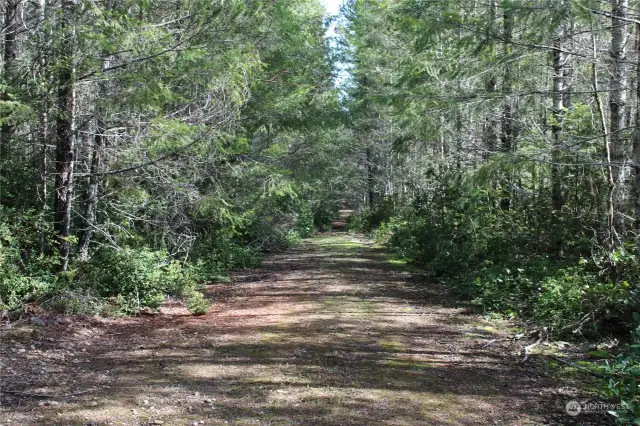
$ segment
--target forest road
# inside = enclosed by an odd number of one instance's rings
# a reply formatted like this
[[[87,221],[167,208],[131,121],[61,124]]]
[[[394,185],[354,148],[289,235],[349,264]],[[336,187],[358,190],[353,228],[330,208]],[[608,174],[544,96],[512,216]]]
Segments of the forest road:
[[[533,359],[524,364],[505,322],[488,320],[453,300],[444,290],[407,265],[388,256],[382,248],[361,237],[340,233],[318,235],[289,251],[270,257],[261,268],[236,273],[230,283],[210,285],[208,296],[215,300],[210,314],[193,318],[176,302],[163,307],[161,316],[116,319],[78,318],[65,324],[44,327],[27,350],[0,349],[7,362],[0,376],[4,387],[27,393],[5,394],[0,411],[0,425],[247,425],[508,425],[583,424],[584,418],[566,416],[564,408],[575,390]],[[28,393],[49,395],[37,399]]]

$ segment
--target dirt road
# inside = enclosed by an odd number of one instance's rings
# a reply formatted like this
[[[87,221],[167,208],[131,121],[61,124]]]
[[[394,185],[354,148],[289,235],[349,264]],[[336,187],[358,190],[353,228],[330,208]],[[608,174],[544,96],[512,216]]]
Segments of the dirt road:
[[[498,425],[557,424],[570,421],[562,407],[577,392],[531,361],[524,365],[509,336],[508,324],[487,319],[459,306],[435,284],[431,284],[406,265],[390,259],[383,251],[360,237],[343,234],[328,234],[307,240],[302,246],[269,259],[262,268],[236,274],[231,283],[211,285],[209,295],[216,302],[208,316],[192,317],[177,304],[164,307],[162,316],[119,319],[74,319],[64,324],[48,325],[39,330],[15,328],[5,336],[0,356],[3,361],[0,379],[5,391],[0,409],[0,425],[196,425],[238,424],[409,425]]]

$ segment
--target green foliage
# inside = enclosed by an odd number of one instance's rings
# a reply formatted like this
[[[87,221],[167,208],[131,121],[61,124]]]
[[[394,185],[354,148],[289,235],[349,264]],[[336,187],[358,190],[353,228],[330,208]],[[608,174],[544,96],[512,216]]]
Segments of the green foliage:
[[[378,228],[374,229],[371,233],[371,238],[378,243],[387,243],[393,235],[393,227],[384,222],[382,222]]]
[[[309,203],[302,203],[299,210],[295,226],[295,230],[299,236],[299,237],[304,238],[310,237],[315,228],[314,217],[314,213]]]
[[[24,301],[36,298],[46,293],[55,285],[57,280],[54,274],[50,272],[56,263],[55,257],[49,257],[38,253],[35,245],[38,239],[37,229],[33,226],[33,215],[28,212],[19,213],[6,209],[0,209],[0,314],[18,309]]]
[[[479,270],[472,269],[455,278],[456,290],[462,294],[471,297],[487,311],[504,313],[512,317],[521,317],[545,327],[557,335],[567,335],[576,334],[592,336],[604,331],[608,327],[610,322],[628,315],[630,296],[628,283],[613,284],[583,265],[567,266],[544,259],[528,259],[522,262],[500,263],[495,264],[488,262]]]
[[[300,238],[309,236],[313,231],[318,214],[318,210],[323,211],[310,202],[301,197],[292,187],[285,191],[274,191],[263,195],[257,200],[247,216],[247,224],[245,229],[240,232],[245,243],[261,251],[278,250],[295,245]]]
[[[19,308],[23,302],[37,296],[41,295],[49,290],[52,286],[52,280],[44,279],[40,277],[31,277],[22,275],[14,271],[4,270],[0,272],[0,314],[8,312]]]
[[[174,295],[193,299],[196,306],[200,304],[196,301],[195,290],[196,282],[191,270],[181,263],[170,258],[165,252],[142,249],[132,249],[126,248],[121,250],[103,249],[97,252],[90,262],[80,266],[80,281],[85,289],[90,288],[100,297],[108,299],[117,306],[117,311],[126,314],[138,313],[143,307],[157,308],[167,295]]]
[[[393,200],[386,199],[373,207],[367,207],[352,215],[347,220],[347,230],[355,232],[372,232],[391,219],[396,214]]]
[[[195,284],[224,279],[230,270],[257,266],[265,252],[290,247],[319,229],[328,229],[348,178],[340,163],[350,141],[340,126],[343,115],[332,79],[332,62],[324,37],[323,10],[315,0],[295,0],[288,2],[189,2],[176,5],[147,1],[112,4],[84,3],[45,16],[25,9],[25,19],[39,23],[33,30],[17,34],[15,58],[7,62],[0,86],[5,96],[0,105],[3,146],[0,161],[0,203],[17,209],[9,220],[0,215],[0,311],[17,309],[23,301],[45,297],[51,305],[62,312],[88,314],[131,314],[143,307],[157,307],[168,293],[186,298],[193,313],[205,313],[206,305]],[[83,137],[78,139],[74,160],[79,173],[91,172],[96,181],[77,175],[71,196],[73,216],[69,224],[70,272],[60,272],[56,249],[60,241],[52,236],[56,187],[53,169],[62,148],[52,149],[45,136],[55,134],[56,123],[68,119],[84,126]],[[73,87],[86,106],[73,112],[62,110],[58,98],[61,71],[72,72],[67,81],[93,81],[91,85]],[[93,229],[88,252],[76,250],[88,231]],[[75,35],[73,56],[66,32],[72,25]],[[75,15],[66,30],[60,23],[67,13]],[[18,71],[24,67],[35,70],[27,80]],[[95,200],[95,220],[86,214]]]
[[[488,312],[498,312],[513,317],[520,317],[546,327],[558,335],[576,334],[593,335],[598,333],[615,331],[616,326],[624,325],[638,301],[638,278],[640,274],[636,257],[624,248],[607,254],[589,256],[582,232],[573,223],[554,224],[546,219],[548,212],[544,209],[523,212],[514,209],[506,210],[500,208],[504,195],[500,188],[484,188],[469,181],[447,184],[430,199],[416,199],[410,208],[400,209],[376,231],[377,235],[390,235],[389,245],[396,255],[423,266],[449,283],[458,295],[472,300]],[[558,234],[569,256],[550,256]],[[362,216],[365,224],[371,221],[369,213]],[[536,222],[547,227],[532,227]]]
[[[607,322],[627,318],[632,298],[630,294],[631,287],[627,281],[614,283],[601,276],[597,272],[589,270],[583,266],[576,266],[559,270],[552,276],[546,277],[540,281],[539,286],[540,293],[534,304],[533,317],[543,324],[549,324],[556,330],[563,332],[569,331],[576,333],[595,334],[607,326]],[[604,330],[610,332],[616,330]]]
[[[621,408],[612,412],[616,417],[616,424],[623,425],[633,424],[634,425],[640,424],[640,315],[634,312],[634,318],[636,322],[636,327],[632,334],[632,343],[622,350],[613,362],[607,361],[602,371],[611,376],[606,385],[606,390],[609,396],[620,401]]]
[[[313,203],[313,224],[315,228],[321,231],[327,231],[331,230],[331,223],[338,213],[339,207],[338,203],[331,200],[323,200]]]
[[[365,209],[361,211],[356,213],[349,216],[346,222],[346,227],[347,231],[352,232],[360,232],[364,231],[367,226],[366,220],[366,216]]]
[[[209,311],[210,305],[202,293],[194,289],[182,295],[187,298],[187,307],[192,314],[196,316],[204,315]]]
[[[226,275],[228,271],[236,269],[242,269],[254,267],[260,264],[262,256],[258,249],[250,245],[243,244],[241,240],[234,240],[234,238],[222,232],[212,232],[202,236],[195,247],[193,257],[196,263],[194,267],[196,276],[201,280],[208,282],[217,281]]]
[[[121,314],[120,307],[115,304],[113,300],[109,300],[100,296],[92,289],[75,288],[72,286],[63,286],[60,288],[54,289],[47,302],[47,306],[60,313],[67,315],[87,315],[91,316],[95,315],[114,316]]]

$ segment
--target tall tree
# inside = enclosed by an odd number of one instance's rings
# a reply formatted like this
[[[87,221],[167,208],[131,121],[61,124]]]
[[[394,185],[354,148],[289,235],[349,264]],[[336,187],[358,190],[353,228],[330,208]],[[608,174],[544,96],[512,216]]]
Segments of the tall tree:
[[[626,46],[628,42],[628,0],[613,0],[612,4],[611,19],[612,26],[611,35],[611,91],[609,103],[610,109],[610,129],[609,146],[607,150],[609,161],[613,163],[610,193],[609,220],[610,239],[618,239],[616,228],[616,222],[620,223],[615,211],[621,196],[625,192],[618,189],[623,170],[623,164],[625,160],[624,138],[623,134],[626,122],[627,85],[628,77],[626,51]]]
[[[105,107],[105,100],[109,95],[109,86],[107,78],[105,74],[111,66],[112,61],[111,52],[103,50],[100,56],[102,57],[101,72],[102,77],[98,84],[98,96],[95,114],[95,132],[90,149],[90,159],[89,174],[85,196],[84,217],[85,227],[81,231],[78,243],[78,252],[80,260],[87,260],[89,257],[89,250],[93,235],[98,225],[97,216],[98,212],[99,192],[100,182],[99,173],[101,169],[103,153],[108,131],[106,120],[107,111]],[[116,0],[106,0],[104,7],[104,11],[107,16],[112,12],[116,4]]]
[[[20,0],[6,0],[3,5],[3,24],[2,28],[3,42],[3,49],[2,62],[5,86],[0,94],[0,101],[8,101],[9,99],[7,91],[8,85],[11,82],[12,68],[17,55],[17,37],[19,26],[18,21],[20,4]],[[4,146],[5,150],[9,145],[10,140],[14,131],[15,127],[14,123],[7,121],[3,121],[0,130],[0,151]]]
[[[560,166],[562,145],[563,141],[562,137],[564,108],[565,84],[565,67],[567,59],[565,52],[565,41],[566,33],[565,22],[561,20],[555,32],[552,47],[552,67],[553,71],[552,88],[552,133],[551,178],[552,205],[555,215],[560,215],[564,203],[564,199],[562,191],[562,179]]]
[[[76,105],[75,76],[75,2],[71,0],[63,0],[60,13],[59,31],[60,37],[57,79],[56,149],[55,153],[56,171],[55,194],[55,216],[54,227],[58,241],[58,248],[60,253],[61,269],[66,270],[68,266],[71,246],[71,216],[74,191],[74,161],[76,133],[75,124],[75,109]]]

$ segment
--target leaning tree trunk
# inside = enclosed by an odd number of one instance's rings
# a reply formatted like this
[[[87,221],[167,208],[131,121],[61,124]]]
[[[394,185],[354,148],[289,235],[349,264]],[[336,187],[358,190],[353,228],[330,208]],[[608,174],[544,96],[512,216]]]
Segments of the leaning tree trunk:
[[[54,229],[58,242],[61,270],[67,270],[70,252],[71,217],[74,183],[74,156],[75,134],[74,124],[75,104],[75,73],[73,59],[75,36],[73,22],[73,0],[63,0],[61,11],[60,32],[63,39],[60,46],[63,55],[59,60],[57,76],[57,102],[56,135],[56,150],[55,154],[56,168],[55,193],[55,214]]]

